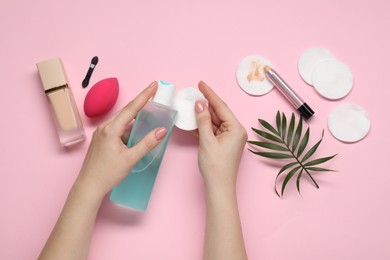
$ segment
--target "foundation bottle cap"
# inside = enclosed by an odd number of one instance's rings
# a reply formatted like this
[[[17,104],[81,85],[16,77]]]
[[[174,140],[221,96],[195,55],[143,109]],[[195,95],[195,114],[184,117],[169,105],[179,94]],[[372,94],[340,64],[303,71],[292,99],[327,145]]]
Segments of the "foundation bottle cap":
[[[172,106],[174,94],[176,86],[164,81],[160,81],[162,80],[158,81],[158,88],[152,100],[154,102],[170,107]]]
[[[36,64],[37,66],[42,83],[44,90],[47,91],[54,88],[65,86],[67,86],[67,78],[65,73],[63,67],[61,60],[59,57],[58,57],[50,59],[39,62]]]

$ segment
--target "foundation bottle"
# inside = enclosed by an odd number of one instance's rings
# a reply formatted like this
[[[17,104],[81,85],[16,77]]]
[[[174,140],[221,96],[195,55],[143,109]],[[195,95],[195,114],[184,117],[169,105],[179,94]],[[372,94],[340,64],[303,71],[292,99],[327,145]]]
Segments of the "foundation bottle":
[[[71,90],[60,58],[56,57],[56,58],[46,60],[36,63],[42,83],[43,88],[47,97],[58,135],[60,143],[66,147],[81,142],[85,140],[85,135],[84,131],[77,107],[76,106],[73,95]]]

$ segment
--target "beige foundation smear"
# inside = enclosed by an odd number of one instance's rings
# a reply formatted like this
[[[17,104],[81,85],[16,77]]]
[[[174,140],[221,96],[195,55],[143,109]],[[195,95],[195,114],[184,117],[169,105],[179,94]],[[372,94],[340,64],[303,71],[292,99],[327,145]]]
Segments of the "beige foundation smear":
[[[262,81],[266,78],[262,75],[261,71],[263,71],[264,66],[256,61],[253,61],[252,64],[253,70],[248,74],[247,78],[248,82],[252,82],[253,80]]]

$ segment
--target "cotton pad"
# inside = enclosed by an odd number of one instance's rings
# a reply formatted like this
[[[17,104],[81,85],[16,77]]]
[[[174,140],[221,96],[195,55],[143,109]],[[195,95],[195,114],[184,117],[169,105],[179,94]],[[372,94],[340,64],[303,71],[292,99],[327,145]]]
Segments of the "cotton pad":
[[[316,91],[322,96],[329,99],[339,99],[344,97],[351,91],[353,84],[353,76],[348,66],[341,62],[336,60],[328,60],[320,63],[316,65],[313,71],[312,75],[312,79],[313,85]]]
[[[175,96],[173,102],[172,108],[177,111],[177,118],[175,124],[178,128],[189,131],[189,130],[193,130],[198,128],[196,118],[195,111],[194,107],[197,100],[206,100],[203,94],[196,88],[189,87],[180,90]]]
[[[328,127],[333,136],[338,139],[345,142],[355,142],[360,140],[366,136],[369,131],[371,123],[368,114],[364,109],[359,106],[354,104],[349,104],[347,103],[339,105],[330,112],[328,116]]]
[[[263,69],[265,65],[266,66],[273,67],[270,61],[260,56],[256,55],[251,55],[244,58],[238,66],[237,68],[236,75],[237,81],[240,87],[248,94],[257,96],[265,94],[272,90],[273,86],[271,82],[267,79]]]
[[[326,49],[322,48],[310,48],[301,55],[299,60],[298,63],[298,70],[303,80],[310,85],[313,85],[312,80],[312,75],[313,71],[317,64],[318,64],[323,61],[328,60],[334,60],[336,59],[330,51]]]

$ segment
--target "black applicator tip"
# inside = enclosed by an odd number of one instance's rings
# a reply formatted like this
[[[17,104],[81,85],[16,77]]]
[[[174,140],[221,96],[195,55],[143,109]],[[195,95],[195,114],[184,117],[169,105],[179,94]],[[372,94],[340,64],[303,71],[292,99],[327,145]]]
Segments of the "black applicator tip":
[[[97,56],[94,56],[92,59],[91,64],[96,65],[97,64],[99,60]]]

